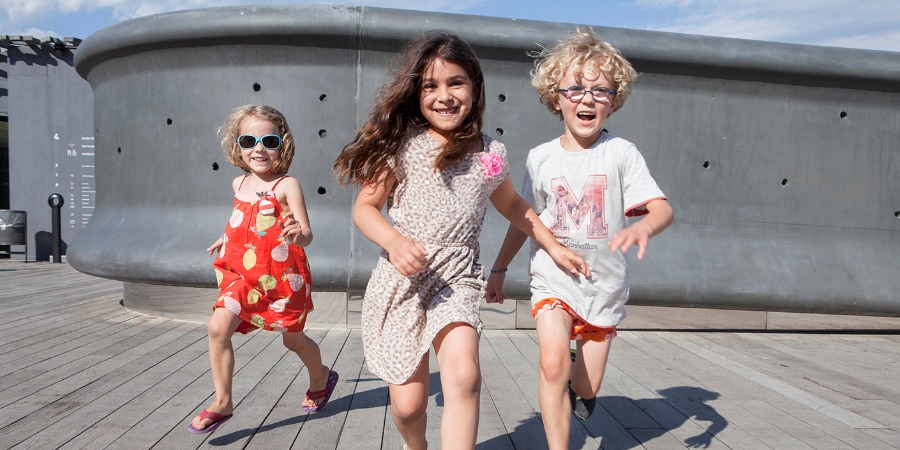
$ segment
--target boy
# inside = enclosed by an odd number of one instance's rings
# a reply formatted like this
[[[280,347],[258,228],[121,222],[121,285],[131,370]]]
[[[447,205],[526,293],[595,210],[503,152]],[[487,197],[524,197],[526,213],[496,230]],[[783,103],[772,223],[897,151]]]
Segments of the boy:
[[[567,448],[572,407],[580,418],[586,419],[593,410],[603,377],[612,338],[616,336],[616,326],[625,316],[624,306],[628,299],[627,265],[623,254],[636,245],[638,259],[643,259],[650,237],[661,232],[673,222],[673,212],[664,195],[651,176],[642,156],[632,143],[603,131],[604,120],[624,104],[637,73],[613,46],[598,39],[589,31],[577,31],[554,47],[542,50],[532,74],[532,83],[544,105],[564,121],[564,135],[530,150],[527,160],[527,170],[521,195],[530,202],[544,224],[553,231],[558,240],[584,258],[593,275],[573,277],[560,270],[539,246],[531,245],[531,300],[540,351],[539,374],[539,400],[550,450]],[[515,227],[510,227],[489,276],[487,302],[503,302],[502,289],[506,268],[526,239],[525,235]],[[573,367],[570,357],[570,339],[577,341]],[[644,216],[626,228],[625,216]]]

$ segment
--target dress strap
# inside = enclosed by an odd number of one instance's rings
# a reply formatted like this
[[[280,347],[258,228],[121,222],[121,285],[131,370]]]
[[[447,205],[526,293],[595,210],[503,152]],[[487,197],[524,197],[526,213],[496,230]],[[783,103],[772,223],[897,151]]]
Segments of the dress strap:
[[[287,176],[285,175],[278,179],[275,183],[271,188],[271,191],[274,192],[274,191],[277,186],[283,179],[287,178]]]
[[[249,177],[249,173],[246,173],[241,181],[239,185],[238,189],[239,191],[242,186],[244,181]]]

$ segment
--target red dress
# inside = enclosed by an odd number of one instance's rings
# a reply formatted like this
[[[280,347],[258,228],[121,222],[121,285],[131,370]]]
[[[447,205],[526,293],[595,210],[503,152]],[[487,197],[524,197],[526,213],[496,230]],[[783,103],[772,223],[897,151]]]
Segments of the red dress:
[[[213,308],[224,308],[243,319],[236,331],[240,333],[247,333],[259,328],[281,332],[295,332],[303,330],[307,315],[313,308],[311,297],[310,272],[304,249],[288,241],[280,235],[283,211],[274,193],[275,186],[285,178],[281,178],[271,187],[272,191],[258,192],[259,200],[252,202],[242,201],[235,196],[233,211],[224,234],[224,242],[213,264],[215,268],[220,294]]]

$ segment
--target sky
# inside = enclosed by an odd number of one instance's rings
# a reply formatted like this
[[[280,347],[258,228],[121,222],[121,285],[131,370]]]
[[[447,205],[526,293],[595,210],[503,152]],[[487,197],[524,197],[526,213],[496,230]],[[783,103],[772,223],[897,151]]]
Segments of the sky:
[[[541,1],[533,0],[364,0],[353,2],[315,2],[280,0],[273,1],[167,0],[0,0],[0,34],[19,35],[85,38],[96,31],[129,19],[171,11],[218,6],[269,3],[322,3],[407,9],[413,3],[417,10],[637,29],[804,44],[891,51],[900,53],[900,0],[721,0],[640,0],[626,1],[604,0]]]

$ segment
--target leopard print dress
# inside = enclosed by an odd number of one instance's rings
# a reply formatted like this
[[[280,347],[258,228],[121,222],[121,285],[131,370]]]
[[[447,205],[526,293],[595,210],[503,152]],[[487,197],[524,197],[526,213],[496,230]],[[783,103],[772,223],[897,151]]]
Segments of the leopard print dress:
[[[387,253],[383,251],[370,278],[365,294],[361,321],[365,357],[370,371],[391,384],[402,384],[414,373],[438,332],[451,323],[469,323],[480,335],[483,325],[478,311],[486,293],[483,268],[479,263],[479,238],[490,196],[508,175],[506,149],[502,144],[484,135],[482,152],[468,154],[456,167],[439,172],[432,169],[440,145],[425,131],[412,132],[410,138],[397,155],[394,170],[397,180],[394,190],[388,199],[388,214],[399,232],[424,246],[428,254],[427,268],[420,274],[410,277],[402,276],[390,263]],[[496,164],[502,163],[498,171],[484,167],[492,157]]]

